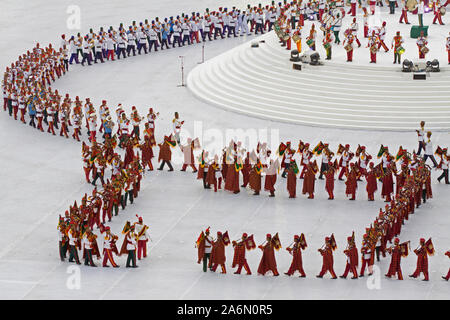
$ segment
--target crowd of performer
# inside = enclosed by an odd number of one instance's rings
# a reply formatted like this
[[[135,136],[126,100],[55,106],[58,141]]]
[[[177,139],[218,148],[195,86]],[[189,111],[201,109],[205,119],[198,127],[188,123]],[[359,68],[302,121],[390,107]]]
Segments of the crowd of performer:
[[[369,25],[369,16],[375,14],[375,5],[384,3],[381,1],[369,0],[349,0],[350,10],[346,12],[345,6],[337,6],[336,1],[319,0],[317,1],[298,1],[282,6],[274,27],[283,45],[289,50],[295,45],[298,52],[303,52],[302,41],[304,35],[307,48],[316,52],[317,29],[315,23],[323,33],[322,44],[326,52],[326,60],[330,60],[332,56],[332,47],[341,45],[340,34],[341,30],[344,31],[342,44],[347,54],[347,62],[352,62],[354,50],[362,45],[358,37],[359,25],[356,18],[357,4],[362,11],[362,15],[364,36],[367,40],[366,48],[369,48],[370,63],[377,63],[377,53],[381,48],[386,52],[390,51],[387,36],[387,24],[384,20],[380,26]],[[433,12],[434,16],[433,24],[444,25],[442,17],[446,10],[446,6],[450,4],[450,0],[420,0],[415,7],[408,7],[406,0],[396,1],[389,1],[390,14],[395,14],[395,9],[400,4],[402,12],[399,22],[408,24],[408,12],[417,14],[419,21],[419,26],[423,27],[422,15],[428,12],[427,8]],[[393,63],[401,64],[401,56],[405,51],[404,45],[405,41],[399,30],[395,34],[390,43],[394,58]],[[430,51],[426,34],[421,30],[416,40],[419,59],[424,59]],[[448,61],[450,65],[450,31],[448,36],[443,40],[448,56]],[[344,28],[344,18],[346,14],[351,17],[351,22]],[[303,29],[307,20],[312,21],[312,25],[309,31]]]
[[[401,260],[409,255],[410,247],[410,241],[400,243],[399,235],[404,221],[409,219],[409,215],[414,213],[414,202],[409,199],[410,192],[406,186],[403,196],[386,207],[385,211],[380,210],[379,215],[363,236],[361,248],[357,248],[354,231],[347,239],[346,248],[342,251],[346,257],[345,268],[340,278],[346,279],[350,271],[352,275],[351,279],[357,279],[365,276],[366,267],[369,276],[373,275],[373,267],[376,258],[378,262],[388,254],[391,255],[391,261],[385,277],[390,278],[397,275],[398,280],[403,280],[401,265]],[[252,275],[251,269],[247,262],[246,253],[256,248],[254,236],[243,233],[240,239],[230,241],[228,231],[223,233],[218,231],[215,240],[210,234],[210,227],[201,232],[196,242],[198,256],[197,263],[203,263],[203,271],[207,273],[208,269],[214,273],[220,265],[222,275],[226,273],[226,247],[231,243],[234,251],[231,267],[237,269],[233,274],[240,274],[243,267],[247,275]],[[256,274],[264,276],[269,272],[274,276],[279,276],[275,252],[282,248],[278,233],[273,236],[268,233],[264,242],[257,247],[263,252]],[[292,257],[289,269],[284,273],[288,276],[292,276],[298,271],[300,277],[305,278],[306,274],[303,267],[302,252],[308,247],[304,233],[300,235],[294,235],[292,243],[285,248]],[[435,251],[431,237],[427,240],[421,237],[417,248],[413,251],[417,257],[416,269],[408,276],[416,279],[423,273],[423,281],[429,281],[428,262],[428,257],[434,255]],[[334,253],[337,248],[336,238],[332,235],[325,237],[323,246],[317,250],[323,259],[322,266],[316,277],[323,278],[328,272],[333,280],[338,278],[334,270]],[[447,282],[450,278],[450,267],[448,273],[441,277]],[[450,258],[450,250],[444,254]],[[358,274],[358,267],[361,260],[361,266]]]
[[[448,174],[449,157],[447,148],[438,147],[433,151],[430,130],[425,133],[418,130],[419,142],[420,146],[418,152],[409,153],[406,149],[400,147],[395,157],[391,154],[388,147],[381,145],[376,158],[380,159],[378,164],[374,164],[375,158],[366,151],[366,147],[359,145],[353,153],[349,144],[344,145],[340,144],[336,152],[331,151],[328,144],[319,142],[315,148],[311,149],[310,144],[300,141],[297,149],[293,148],[291,142],[281,143],[274,156],[265,143],[258,143],[256,150],[246,151],[240,142],[231,141],[230,145],[222,150],[222,155],[209,156],[208,151],[202,150],[198,158],[199,168],[196,178],[203,181],[203,188],[208,189],[214,188],[214,193],[222,189],[236,194],[240,192],[241,188],[252,190],[254,195],[259,195],[263,189],[268,192],[270,197],[275,197],[275,186],[282,169],[281,177],[286,179],[286,188],[290,198],[296,198],[298,178],[303,180],[302,195],[308,195],[308,199],[314,199],[316,178],[325,180],[325,190],[328,194],[328,200],[334,200],[334,190],[336,177],[341,181],[345,181],[345,195],[351,200],[355,200],[359,182],[365,179],[366,185],[367,199],[373,202],[375,193],[378,189],[378,181],[382,183],[381,196],[386,202],[390,202],[394,197],[399,195],[401,189],[410,178],[417,182],[417,194],[423,196],[423,202],[432,195],[431,184],[431,168],[426,162],[430,158],[435,169],[442,169],[442,174],[437,178],[438,182],[444,181],[449,185]],[[435,159],[434,153],[440,158],[439,164]],[[424,156],[421,158],[422,146],[424,146]],[[185,156],[185,163],[193,164],[194,162],[188,162]],[[194,149],[194,144],[191,145],[190,152]],[[394,190],[394,177],[396,186]],[[196,171],[195,165],[192,170]],[[299,158],[299,162],[294,158]]]
[[[95,266],[93,256],[100,257],[94,226],[104,235],[103,249],[103,266],[118,267],[112,255],[128,254],[127,267],[136,267],[136,255],[146,257],[146,245],[149,237],[141,216],[135,224],[127,223],[123,230],[124,241],[119,253],[115,244],[118,239],[106,224],[138,196],[142,175],[146,168],[153,170],[155,139],[155,122],[159,114],[150,108],[146,117],[141,117],[135,106],[128,117],[120,104],[115,108],[116,122],[112,119],[106,100],[96,109],[88,97],[83,103],[78,96],[73,99],[67,93],[64,97],[56,90],[52,90],[51,83],[66,73],[72,63],[88,64],[123,58],[151,51],[214,39],[269,31],[277,24],[293,27],[289,31],[290,37],[299,36],[301,50],[301,29],[294,30],[315,10],[312,3],[250,7],[246,10],[220,8],[216,11],[166,18],[162,22],[157,18],[151,22],[133,22],[126,32],[122,24],[117,31],[112,28],[105,32],[102,27],[98,33],[91,32],[85,36],[62,37],[60,50],[56,50],[50,45],[42,49],[38,44],[7,67],[3,80],[4,109],[16,120],[26,123],[25,116],[29,117],[29,125],[43,132],[46,123],[48,133],[56,135],[55,129],[64,137],[80,141],[84,117],[88,140],[81,145],[86,181],[95,185],[99,179],[103,190],[94,189],[89,197],[85,194],[79,206],[75,202],[58,221],[60,257],[63,261],[69,251],[69,261],[79,263],[78,250],[82,250],[85,265]],[[314,198],[316,175],[326,180],[325,188],[330,200],[334,200],[334,183],[336,174],[339,180],[345,180],[346,194],[351,200],[355,200],[358,181],[365,177],[368,200],[373,202],[378,180],[382,183],[382,196],[389,204],[365,234],[362,249],[363,275],[366,264],[370,268],[373,264],[374,255],[392,253],[392,264],[387,276],[397,274],[401,279],[400,258],[408,248],[397,241],[402,225],[420,204],[432,196],[430,168],[425,164],[429,157],[435,166],[444,170],[438,180],[449,184],[447,148],[438,147],[434,153],[431,141],[431,132],[425,132],[423,125],[419,131],[419,151],[411,153],[401,147],[394,158],[387,146],[382,146],[376,157],[382,160],[376,166],[364,147],[359,145],[353,153],[348,145],[339,145],[336,155],[330,149],[328,144],[321,142],[312,150],[309,143],[300,142],[296,151],[289,142],[280,144],[274,158],[266,143],[259,143],[255,151],[247,152],[240,143],[232,141],[222,154],[210,157],[206,150],[202,150],[196,165],[193,151],[201,148],[198,139],[188,139],[185,145],[181,144],[180,133],[183,122],[175,112],[172,133],[159,144],[159,171],[167,164],[170,171],[174,171],[171,161],[173,148],[178,146],[184,155],[183,172],[190,166],[207,190],[213,186],[215,192],[222,188],[236,194],[243,188],[249,188],[258,196],[262,190],[262,177],[265,177],[264,188],[273,198],[279,169],[283,169],[281,177],[286,178],[289,197],[296,198],[297,174],[303,181],[302,193]],[[214,271],[219,264],[225,273],[224,246],[227,238],[220,234],[214,242],[206,231],[198,240],[200,262],[203,258],[205,271],[208,257],[211,252],[210,266]],[[278,236],[268,234],[266,242],[260,246],[264,253],[258,273],[265,274],[269,269],[277,276],[274,249],[281,248]],[[241,240],[234,242],[235,256],[233,264],[251,273],[245,258],[245,251],[254,248],[253,238],[244,234]],[[287,274],[292,275],[297,269],[303,277],[301,253],[306,247],[305,236],[294,236],[294,244],[287,249],[293,256],[293,262]],[[319,251],[324,257],[324,267],[318,276],[322,277],[328,271],[336,278],[332,266],[332,255],[336,244],[332,235]],[[349,257],[344,278],[350,270],[356,278],[355,241],[354,236],[348,238],[348,247],[345,254]],[[339,43],[339,29],[342,16],[333,22],[334,40],[329,27],[324,31],[325,41]],[[421,249],[415,251],[424,267],[431,241],[421,241]],[[361,44],[356,35],[356,30],[345,31],[344,45]],[[318,1],[319,22],[330,9],[325,1]],[[400,63],[398,48],[403,41],[398,33],[394,39],[396,60]],[[313,26],[307,44],[314,49],[316,31]],[[381,41],[375,45],[388,51],[387,46]],[[300,157],[301,172],[295,159],[297,152]],[[297,22],[294,12],[298,7],[301,13]],[[103,133],[103,143],[98,142],[98,133]],[[320,169],[314,157],[321,156]],[[374,39],[381,39],[381,28]],[[441,158],[438,164],[434,157],[435,153]],[[395,245],[388,248],[387,243],[393,240]],[[351,9],[353,14],[356,1],[352,1]],[[450,50],[450,36],[447,40],[447,50]],[[141,124],[145,127],[141,140]],[[239,171],[244,179],[241,186]],[[112,174],[107,178],[109,168]],[[422,149],[425,155],[421,158]]]

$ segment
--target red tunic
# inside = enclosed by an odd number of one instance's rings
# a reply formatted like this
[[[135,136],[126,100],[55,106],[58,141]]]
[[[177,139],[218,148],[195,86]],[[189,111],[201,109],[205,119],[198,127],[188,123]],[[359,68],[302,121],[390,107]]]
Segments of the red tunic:
[[[257,271],[258,273],[264,275],[268,271],[272,271],[276,276],[278,273],[277,268],[274,251],[274,248],[270,242],[269,243],[264,246],[264,247],[260,246],[260,250],[261,248],[263,250],[263,254]]]
[[[169,145],[165,142],[161,144],[159,144],[160,150],[158,160],[158,162],[163,161],[171,161],[171,150]]]
[[[428,273],[428,254],[425,247],[421,247],[420,249],[413,251],[416,253],[417,257],[417,264],[415,273],[420,274],[420,272],[427,273]]]
[[[218,240],[213,243],[213,244],[211,252],[210,264],[211,266],[215,264],[221,265],[225,264],[226,259],[225,254],[225,245],[223,241],[224,240]]]
[[[274,192],[275,191],[274,186],[276,182],[277,177],[276,173],[275,175],[266,175],[265,179],[265,183],[264,188],[266,191]]]
[[[257,173],[255,168],[253,168],[250,173],[249,179],[249,183],[250,187],[253,191],[258,192],[261,190],[261,175]]]
[[[302,261],[302,251],[300,245],[296,242],[293,247],[294,248],[288,248],[288,250],[292,255],[292,260],[288,273],[292,275],[295,271],[300,271],[301,275],[305,275],[303,268]]]
[[[293,171],[294,170],[289,169],[287,176],[287,189],[291,198],[295,198],[296,194],[296,185],[297,180],[296,175]]]
[[[228,165],[228,168],[226,176],[225,185],[224,189],[233,192],[238,192],[240,191],[239,180],[239,172],[236,171],[234,163],[233,165]]]
[[[400,267],[401,259],[401,250],[400,246],[395,246],[392,251],[392,254],[390,266],[389,268],[388,275],[392,276],[393,275],[398,272],[401,273],[401,265]]]
[[[314,193],[315,181],[315,173],[312,167],[308,166],[304,177],[302,193],[304,194],[308,193],[312,194]]]
[[[344,251],[345,255],[349,257],[349,263],[351,267],[357,267],[359,263],[358,260],[358,252],[356,247],[354,246],[349,249]]]
[[[367,193],[369,194],[373,194],[377,189],[377,182],[374,171],[373,170],[369,172],[367,172],[366,177],[367,184],[366,189]]]
[[[235,268],[236,266],[243,265],[246,263],[245,252],[245,244],[242,242],[238,242],[234,247],[234,255],[232,264],[232,268]]]
[[[346,195],[352,195],[356,192],[357,186],[357,180],[356,173],[352,170],[351,170],[347,177],[347,181],[345,182],[346,186]]]
[[[329,169],[325,175],[326,178],[325,189],[328,193],[333,193],[334,189],[334,184],[335,170],[333,169]]]
[[[388,196],[392,193],[393,193],[393,178],[391,169],[387,167],[385,175],[383,179],[382,190],[381,194],[383,197]]]

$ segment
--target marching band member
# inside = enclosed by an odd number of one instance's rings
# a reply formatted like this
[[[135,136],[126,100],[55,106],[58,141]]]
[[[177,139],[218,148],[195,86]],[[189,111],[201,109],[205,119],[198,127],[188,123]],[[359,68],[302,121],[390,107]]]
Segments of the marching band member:
[[[403,49],[404,52],[404,50],[402,46],[403,42],[404,42],[402,36],[400,35],[400,31],[397,31],[397,32],[392,41],[391,48],[395,49],[394,50],[394,60],[393,64],[397,63],[397,60],[399,65],[401,62],[401,55],[403,52],[399,51]]]
[[[449,31],[449,35],[446,39],[446,49],[448,53],[448,64],[450,64],[450,33]]]
[[[247,273],[247,275],[251,275],[252,274],[245,257],[246,250],[246,245],[245,243],[247,239],[247,233],[243,233],[241,240],[242,241],[233,241],[234,252],[234,256],[232,266],[232,268],[238,266],[238,268],[234,274],[240,274],[243,267]]]
[[[397,273],[398,279],[399,280],[403,280],[401,266],[401,257],[403,256],[402,251],[402,246],[400,245],[399,238],[395,238],[394,242],[394,246],[391,247],[387,249],[388,251],[391,255],[391,261],[388,272],[385,276],[389,278],[396,275]]]
[[[436,24],[436,20],[438,21],[440,25],[444,25],[445,24],[442,21],[441,7],[442,9],[443,5],[441,5],[441,0],[434,0],[433,2],[433,6],[434,18],[432,23],[435,24]]]
[[[147,256],[147,243],[150,237],[149,236],[147,232],[148,228],[148,226],[144,224],[143,225],[143,220],[142,216],[138,216],[138,222],[135,223],[135,228],[137,244],[137,254],[138,260],[141,260],[141,256],[144,258],[148,257]]]
[[[113,256],[113,252],[118,253],[115,243],[115,242],[118,238],[117,236],[112,234],[108,225],[105,229],[106,234],[104,238],[103,247],[103,251],[104,257],[102,266],[105,267],[109,267],[108,264],[108,260],[114,268],[118,268],[119,267],[115,262]]]
[[[277,269],[277,265],[276,263],[274,250],[276,245],[274,239],[276,237],[272,238],[271,234],[266,234],[266,240],[263,244],[258,246],[263,252],[263,254],[257,271],[259,275],[265,275],[268,271],[272,271],[273,276],[279,276]]]
[[[126,233],[119,255],[121,255],[127,253],[127,258],[126,267],[128,268],[130,267],[135,268],[139,267],[136,264],[136,238],[137,236],[135,232],[135,226],[136,225],[132,224],[129,229]]]
[[[442,276],[443,279],[447,281],[449,281],[450,277],[450,267],[449,270],[446,276]],[[444,254],[450,258],[450,251],[448,251]]]
[[[401,3],[402,9],[402,13],[400,17],[399,23],[403,23],[403,19],[404,20],[406,24],[411,24],[408,21],[407,13],[408,11],[407,4],[407,0],[402,0]]]
[[[332,42],[334,41],[334,37],[331,33],[330,27],[326,29],[326,34],[323,40],[323,45],[326,51],[326,56],[327,54],[326,60],[331,60],[332,52]]]
[[[424,149],[424,156],[423,160],[425,164],[427,162],[425,161],[429,158],[431,159],[434,165],[434,167],[435,169],[438,165],[434,157],[433,145],[432,144],[431,139],[431,135],[432,135],[431,131],[428,131],[427,133],[427,137],[426,141],[424,141],[425,146]]]
[[[352,28],[351,29],[354,39],[358,45],[358,47],[361,47],[361,44],[357,36],[357,34],[359,27],[357,21],[356,23],[356,18],[353,18],[353,21],[350,28]]]
[[[445,184],[449,184],[449,174],[448,169],[449,171],[450,158],[447,154],[447,148],[445,148],[443,149],[443,153],[441,156],[441,160],[439,166],[438,164],[438,168],[442,169],[443,172],[442,173],[437,179],[439,183],[444,177],[445,179]]]
[[[420,35],[416,41],[417,47],[418,45],[419,55],[419,59],[425,59],[425,56],[428,51],[429,51],[427,47],[426,46],[428,43],[428,41],[427,41],[423,31],[420,31]]]
[[[369,37],[369,39],[367,47],[369,47],[370,53],[370,63],[376,63],[376,56],[377,52],[379,49],[379,39],[374,30],[373,29],[371,37]]]
[[[300,274],[300,277],[304,278],[306,275],[303,269],[302,256],[302,252],[306,247],[306,242],[302,243],[301,239],[298,235],[294,235],[294,242],[292,247],[289,246],[289,247],[285,249],[292,255],[292,261],[289,269],[285,274],[289,276],[293,275],[297,270]]]
[[[380,47],[382,46],[385,51],[386,52],[390,51],[389,50],[384,41],[386,34],[386,21],[383,21],[382,26],[379,30],[378,35],[379,42],[378,45],[378,49],[382,48]]]
[[[425,127],[425,121],[421,121],[420,124],[420,129],[418,130],[416,130],[418,137],[418,144],[419,142],[418,150],[416,154],[416,155],[420,155],[422,150],[424,150],[425,144],[425,130],[424,125]]]
[[[180,121],[178,112],[175,112],[174,117],[173,121],[172,119],[174,136],[178,144],[180,144],[180,137],[181,127],[184,123],[184,121]]]
[[[344,254],[347,256],[346,267],[344,273],[339,277],[346,279],[347,276],[350,270],[351,272],[352,270],[353,276],[351,279],[358,279],[357,266],[358,268],[358,252],[353,237],[349,237],[347,238],[348,244],[346,250],[344,250]]]
[[[209,263],[210,265],[211,271],[215,272],[218,266],[220,265],[222,270],[221,274],[226,274],[226,270],[225,263],[226,259],[225,252],[225,247],[226,245],[224,241],[222,233],[218,231],[217,234],[217,238],[212,244],[211,258]]]
[[[317,32],[316,32],[315,28],[315,24],[313,23],[311,28],[310,31],[308,38],[307,36],[307,40],[308,46],[309,46],[311,50],[315,51],[316,49],[315,41]]]
[[[345,39],[344,40],[343,45],[347,53],[347,62],[352,62],[353,53],[354,49],[353,46],[354,36],[351,30],[349,29],[347,29],[344,34],[345,35]]]
[[[373,245],[369,239],[368,235],[364,233],[362,246],[361,248],[362,260],[362,264],[359,277],[364,277],[364,273],[366,265],[368,266],[369,276],[373,274],[374,254],[374,250]]]
[[[319,278],[323,278],[324,275],[328,272],[330,272],[332,279],[337,279],[337,277],[333,269],[333,248],[331,244],[331,239],[328,237],[326,237],[324,246],[318,250],[321,254],[323,258],[323,262],[321,272],[315,277]]]
[[[427,243],[426,243],[424,238],[421,238],[419,248],[415,249],[414,252],[417,256],[417,264],[416,269],[413,274],[409,275],[409,277],[416,278],[422,273],[424,274],[424,278],[423,281],[429,281],[428,266],[428,256],[429,252],[427,247]]]

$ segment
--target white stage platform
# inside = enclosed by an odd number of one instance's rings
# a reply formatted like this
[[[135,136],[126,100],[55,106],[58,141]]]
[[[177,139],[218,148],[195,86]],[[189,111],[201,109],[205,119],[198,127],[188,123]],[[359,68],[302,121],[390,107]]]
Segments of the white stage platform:
[[[308,64],[302,64],[302,71],[294,70],[290,61],[290,51],[280,46],[278,39],[273,31],[254,40],[237,47],[200,65],[190,72],[187,82],[188,87],[195,96],[218,107],[256,117],[277,121],[316,126],[357,129],[400,131],[410,131],[416,129],[420,120],[426,120],[428,128],[434,131],[450,130],[450,68],[441,61],[441,73],[427,73],[427,80],[413,80],[413,73],[401,73],[401,65],[365,65],[358,63],[348,63],[341,59],[325,61],[323,53],[319,50],[324,66],[312,66]],[[258,48],[251,48],[252,41],[264,41]]]

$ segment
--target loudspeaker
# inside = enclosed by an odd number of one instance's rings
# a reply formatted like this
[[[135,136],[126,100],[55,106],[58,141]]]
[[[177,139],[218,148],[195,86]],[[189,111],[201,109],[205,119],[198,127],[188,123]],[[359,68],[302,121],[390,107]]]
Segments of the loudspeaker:
[[[292,69],[297,70],[301,71],[302,69],[302,68],[301,64],[295,64],[294,62],[293,67],[294,68]]]
[[[413,79],[416,80],[426,80],[426,73],[414,73],[413,75]]]

